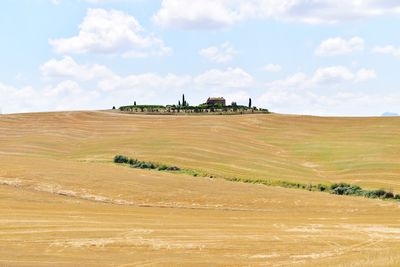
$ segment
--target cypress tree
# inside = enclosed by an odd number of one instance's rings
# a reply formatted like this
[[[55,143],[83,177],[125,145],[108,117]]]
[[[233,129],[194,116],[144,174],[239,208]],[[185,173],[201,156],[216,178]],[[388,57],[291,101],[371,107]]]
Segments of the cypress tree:
[[[134,106],[136,106],[136,101],[134,101]]]
[[[186,106],[185,96],[183,93],[182,98],[182,106]]]
[[[252,101],[250,97],[249,100],[248,108],[250,109],[252,105]]]

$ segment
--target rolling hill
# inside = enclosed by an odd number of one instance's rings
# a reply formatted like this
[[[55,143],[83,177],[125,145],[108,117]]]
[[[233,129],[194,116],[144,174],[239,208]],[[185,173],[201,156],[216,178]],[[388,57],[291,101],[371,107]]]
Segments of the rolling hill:
[[[400,193],[400,140],[397,134],[400,128],[400,117],[346,118],[281,115],[207,116],[143,116],[101,111],[17,114],[0,116],[0,239],[0,264],[15,266],[66,266],[77,265],[94,266],[105,265],[122,266],[185,265],[261,265],[284,266],[292,265],[341,266],[398,266],[400,262],[399,252],[400,228],[400,206],[398,202],[369,199],[251,184],[229,182],[221,178],[267,179],[313,183],[347,182],[373,189],[382,188]],[[217,179],[146,170],[134,169],[114,164],[111,160],[117,153],[144,160],[174,165],[207,173]]]

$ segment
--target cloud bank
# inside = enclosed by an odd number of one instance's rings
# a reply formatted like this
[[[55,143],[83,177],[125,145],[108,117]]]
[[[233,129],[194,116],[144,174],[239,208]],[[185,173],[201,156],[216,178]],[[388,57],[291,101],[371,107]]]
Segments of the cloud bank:
[[[135,18],[121,11],[100,9],[88,9],[86,16],[83,21],[79,26],[79,33],[75,36],[67,38],[51,39],[49,41],[55,52],[62,54],[82,54],[87,53],[120,55],[124,57],[136,57],[159,56],[165,55],[171,52],[170,48],[166,46],[162,40],[152,34],[147,33]]]
[[[226,27],[242,21],[253,19],[268,19],[290,21],[312,24],[332,24],[363,19],[391,14],[398,14],[400,9],[400,4],[398,1],[386,0],[367,0],[363,1],[357,0],[265,0],[214,0],[210,1],[206,0],[163,0],[160,8],[153,17],[154,23],[164,28],[178,28],[187,30],[198,29],[214,29]]]

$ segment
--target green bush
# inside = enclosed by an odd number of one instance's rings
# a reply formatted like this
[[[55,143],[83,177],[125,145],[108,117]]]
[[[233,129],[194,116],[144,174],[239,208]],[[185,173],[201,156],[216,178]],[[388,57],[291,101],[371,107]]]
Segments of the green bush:
[[[180,171],[180,168],[175,166],[171,166],[166,168],[168,169],[166,170],[171,171]]]
[[[168,169],[168,166],[164,165],[160,165],[158,168],[159,171],[164,171]]]
[[[113,158],[115,163],[124,164],[129,164],[131,168],[150,169],[156,169],[160,171],[178,171],[182,170],[178,167],[174,166],[169,166],[162,164],[163,165],[156,164],[151,162],[139,161],[136,159],[129,158],[125,156],[121,155],[117,155]]]
[[[379,198],[383,197],[386,193],[386,191],[382,189],[377,189],[379,190],[365,191],[364,196],[371,198]]]
[[[153,163],[149,162],[138,162],[131,166],[135,168],[146,169],[156,169],[156,167]]]
[[[334,183],[336,184],[332,184],[330,188],[332,194],[343,195],[361,195],[363,192],[362,188],[356,185],[352,185],[344,183],[338,183],[340,184]]]
[[[120,155],[116,155],[114,158],[114,162],[117,163],[128,163],[129,161],[129,160],[126,156]]]
[[[135,159],[129,159],[128,164],[133,165],[137,163],[138,161]]]
[[[383,198],[388,199],[393,199],[394,198],[394,194],[391,192],[386,192],[383,196]]]
[[[320,184],[318,184],[317,187],[319,191],[323,192],[327,190],[327,186]]]

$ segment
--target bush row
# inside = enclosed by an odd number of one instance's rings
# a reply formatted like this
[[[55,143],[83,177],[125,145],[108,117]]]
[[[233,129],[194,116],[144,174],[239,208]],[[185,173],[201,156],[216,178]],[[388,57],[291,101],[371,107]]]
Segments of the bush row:
[[[303,190],[326,192],[333,194],[340,195],[346,195],[361,196],[369,198],[373,198],[390,199],[400,200],[400,194],[393,194],[392,192],[381,189],[375,190],[365,190],[358,186],[344,183],[336,183],[331,185],[319,184],[307,184],[287,181],[273,180],[253,179],[231,178],[226,178],[226,180],[239,182],[268,185],[271,186],[278,186],[286,188],[305,189]]]
[[[359,186],[345,183],[337,183],[329,185],[323,184],[315,184],[307,183],[309,184],[295,182],[276,180],[255,179],[233,178],[223,178],[229,181],[246,183],[261,184],[271,186],[278,186],[286,188],[305,189],[303,190],[326,192],[337,195],[361,196],[369,198],[391,199],[400,200],[400,194],[396,194],[396,195],[389,191],[385,191],[384,189],[372,190],[367,190],[363,189]],[[127,164],[134,168],[149,169],[156,169],[160,171],[182,171],[179,167],[163,165],[150,162],[140,161],[121,155],[114,156],[114,163]],[[199,173],[193,170],[183,170],[188,174],[195,176],[199,176]],[[206,174],[200,174],[203,176],[213,177]]]
[[[136,159],[129,158],[125,156],[121,155],[116,155],[113,160],[115,163],[122,164],[129,164],[131,168],[150,169],[156,169],[160,171],[180,171],[180,168],[175,166],[168,166],[163,164],[151,163],[153,162],[140,161]]]

